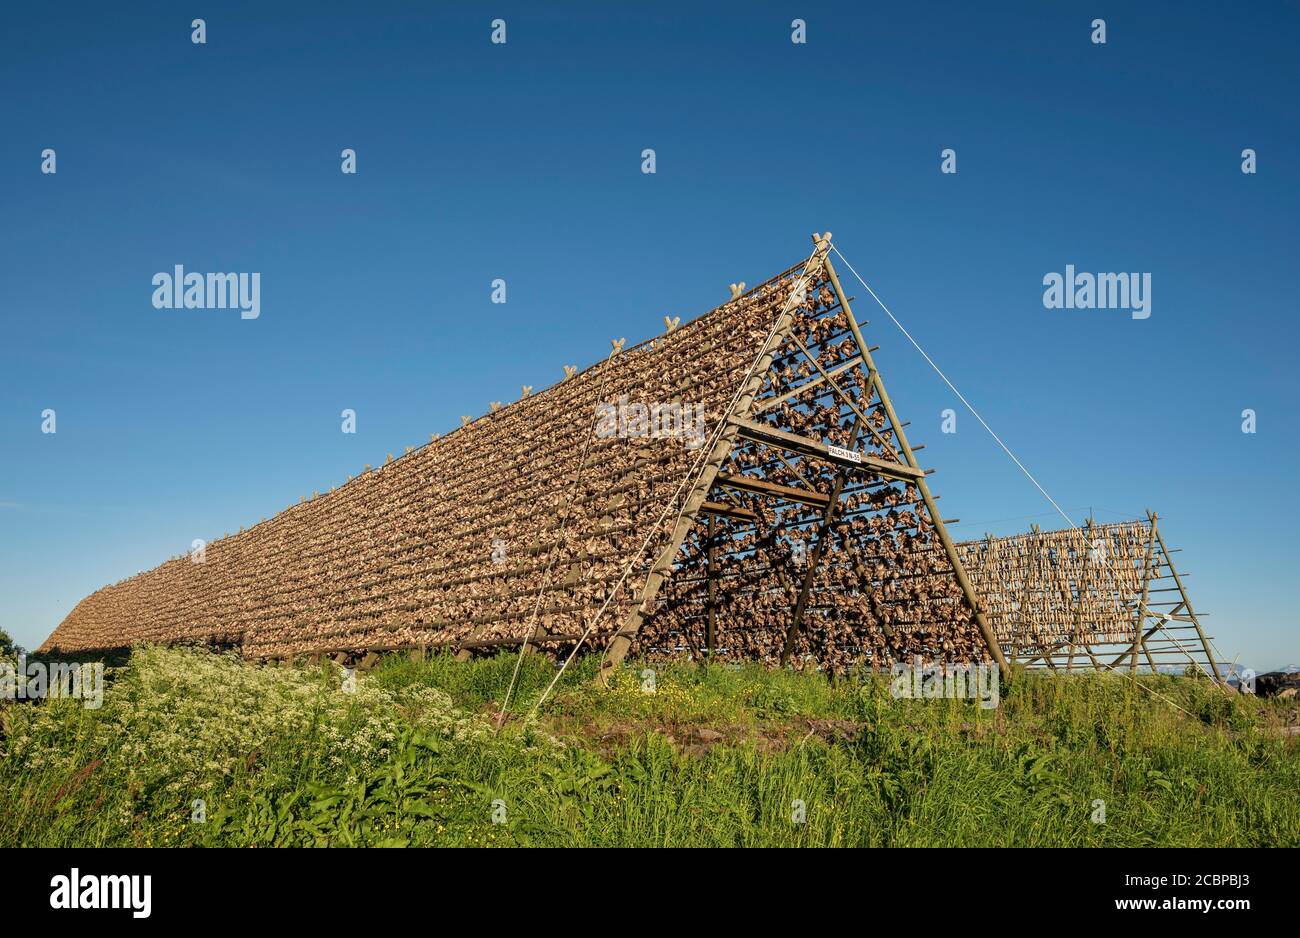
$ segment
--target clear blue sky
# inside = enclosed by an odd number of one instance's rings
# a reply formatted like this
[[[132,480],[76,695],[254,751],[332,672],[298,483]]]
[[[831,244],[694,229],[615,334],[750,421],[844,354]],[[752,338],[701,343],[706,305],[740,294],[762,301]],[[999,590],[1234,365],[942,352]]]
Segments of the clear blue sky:
[[[203,3],[13,5],[0,36],[0,264],[0,626],[33,647],[90,591],[275,511],[519,393],[605,355],[610,337],[645,338],[661,330],[663,313],[693,317],[725,299],[729,281],[757,282],[807,254],[809,232],[831,229],[840,248],[1077,522],[1092,508],[1103,522],[1155,509],[1223,652],[1259,669],[1300,662],[1295,609],[1297,272],[1298,12],[1295,3],[831,4],[816,2],[709,4],[357,3]],[[962,537],[1064,524],[968,414],[943,436],[939,412],[961,405],[865,296],[857,305],[892,393]],[[1153,314],[1044,309],[1042,277],[1069,264],[1080,270],[1151,272]],[[260,271],[262,313],[153,309],[151,277],[178,264],[195,271]],[[492,46],[488,23],[505,17],[509,42]],[[491,280],[507,279],[509,303],[489,303]],[[339,172],[342,148],[357,150],[359,174]],[[940,174],[940,150],[957,150],[958,174]],[[207,19],[207,45],[190,42],[192,17]],[[341,409],[357,410],[357,435],[340,433]],[[56,149],[58,174],[40,174],[40,152]],[[807,44],[790,43],[792,18],[807,20]],[[1258,174],[1239,171],[1245,147],[1258,151]],[[1107,44],[1089,41],[1094,17],[1107,19]],[[1241,433],[1242,409],[1258,411],[1258,433]],[[657,150],[657,174],[639,171],[645,147]],[[43,409],[57,411],[57,434],[41,434]]]

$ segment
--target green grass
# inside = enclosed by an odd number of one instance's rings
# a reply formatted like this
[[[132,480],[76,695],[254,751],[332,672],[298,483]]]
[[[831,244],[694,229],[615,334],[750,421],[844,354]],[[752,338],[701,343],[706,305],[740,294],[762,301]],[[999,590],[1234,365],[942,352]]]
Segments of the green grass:
[[[496,734],[492,717],[516,663],[511,654],[467,663],[389,657],[344,694],[336,667],[263,668],[198,650],[145,648],[111,675],[101,710],[86,709],[73,699],[3,706],[0,746],[0,845],[175,846],[369,845],[784,846],[1300,846],[1300,750],[1280,729],[1294,714],[1289,705],[1225,695],[1202,680],[1153,675],[1139,677],[1018,674],[994,710],[957,700],[894,700],[886,677],[830,681],[816,674],[685,664],[654,666],[652,693],[641,663],[622,669],[607,688],[595,684],[593,659],[576,663],[534,722],[525,717],[556,671],[542,656],[527,657],[504,730]],[[194,801],[204,802],[204,822],[193,820]],[[1104,801],[1105,823],[1094,823],[1097,800]]]

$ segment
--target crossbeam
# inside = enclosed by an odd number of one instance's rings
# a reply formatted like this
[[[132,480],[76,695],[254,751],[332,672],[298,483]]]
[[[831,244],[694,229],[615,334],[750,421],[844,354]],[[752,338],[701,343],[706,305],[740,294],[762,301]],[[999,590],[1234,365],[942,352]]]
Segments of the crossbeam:
[[[827,495],[817,492],[779,484],[742,475],[719,472],[714,483],[719,486],[801,503],[825,509],[831,500]]]
[[[732,418],[740,437],[759,444],[778,447],[821,459],[844,468],[859,467],[898,481],[916,481],[925,477],[924,470],[888,460],[883,460],[857,451],[833,447],[823,442],[785,431],[744,418]]]
[[[750,509],[707,500],[701,506],[701,512],[751,522],[756,522],[759,516]]]

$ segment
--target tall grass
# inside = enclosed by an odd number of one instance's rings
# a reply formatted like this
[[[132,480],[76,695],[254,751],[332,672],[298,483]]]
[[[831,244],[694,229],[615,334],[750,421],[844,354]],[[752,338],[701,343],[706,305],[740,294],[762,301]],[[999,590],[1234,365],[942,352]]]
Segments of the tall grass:
[[[629,666],[605,688],[593,682],[595,661],[578,662],[533,723],[523,719],[554,675],[554,665],[538,655],[525,658],[510,717],[498,735],[490,719],[515,667],[511,655],[466,662],[390,657],[345,694],[337,668],[266,668],[195,650],[143,648],[112,678],[99,711],[65,699],[5,707],[0,758],[0,845],[209,845],[958,846],[1300,845],[1300,762],[1295,741],[1278,732],[1286,707],[1224,694],[1203,681],[1176,677],[1019,674],[993,711],[959,700],[895,700],[884,677],[829,681],[815,674],[718,665]]]

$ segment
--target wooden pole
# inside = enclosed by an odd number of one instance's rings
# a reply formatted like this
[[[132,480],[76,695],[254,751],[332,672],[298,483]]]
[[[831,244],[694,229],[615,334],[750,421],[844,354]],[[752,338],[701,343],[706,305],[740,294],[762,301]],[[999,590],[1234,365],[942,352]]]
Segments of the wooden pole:
[[[981,609],[974,589],[967,575],[955,546],[936,507],[923,475],[916,483],[933,525],[986,644],[990,656],[997,665],[1003,680],[1010,680],[1011,673],[996,636]],[[828,255],[824,260],[825,269],[866,367],[871,385],[879,399],[900,446],[905,463],[914,468],[920,468],[870,353],[868,344],[864,339],[833,265]]]
[[[1075,644],[1081,631],[1083,609],[1086,603],[1085,594],[1087,579],[1088,562],[1091,557],[1094,530],[1093,519],[1090,515],[1086,522],[1084,536],[1084,554],[1081,562],[1078,582],[1076,586],[1076,602],[1069,662],[1067,666],[1067,673],[1072,672],[1075,653]]]
[[[831,527],[847,477],[847,472],[841,468],[836,474],[811,556],[807,558],[808,566],[793,613],[792,620],[787,632],[781,656],[781,665],[786,667],[792,654],[795,640],[801,625],[813,579],[832,535]],[[855,416],[850,438],[850,447],[856,449],[863,420],[861,413],[854,407]]]
[[[1040,583],[1045,582],[1045,576],[1041,569],[1042,553],[1040,541],[1041,527],[1035,523],[1031,525],[1031,536],[1029,544],[1030,556],[1033,566],[1031,572],[1036,572]],[[1050,636],[1045,639],[1036,615],[1032,616],[1034,640],[1044,658],[1045,664],[1053,671],[1057,670],[1052,654],[1057,646],[1050,645]],[[1021,613],[1022,617],[1026,616],[1025,610],[1028,609],[1031,597],[1028,571],[1025,577]],[[1032,663],[1036,658],[1030,658],[1025,664]]]
[[[1181,597],[1183,608],[1194,627],[1200,641],[1210,667],[1212,679],[1219,685],[1224,686],[1224,678],[1220,675],[1217,662],[1212,653],[1209,642],[1196,614],[1193,609],[1181,578],[1174,565],[1161,535],[1156,531],[1156,537],[1162,554]]]
[[[1134,633],[1134,642],[1132,648],[1130,666],[1130,673],[1136,673],[1139,647],[1143,645],[1142,625],[1146,612],[1146,602],[1149,597],[1150,579],[1150,567],[1154,549],[1156,529],[1156,514],[1148,510],[1147,514],[1150,524],[1150,531],[1146,548],[1142,578],[1142,594],[1135,612]]]
[[[711,660],[716,648],[716,613],[717,591],[716,567],[717,559],[716,528],[716,515],[710,515],[708,525],[707,566],[707,606],[706,649],[707,655]]]

